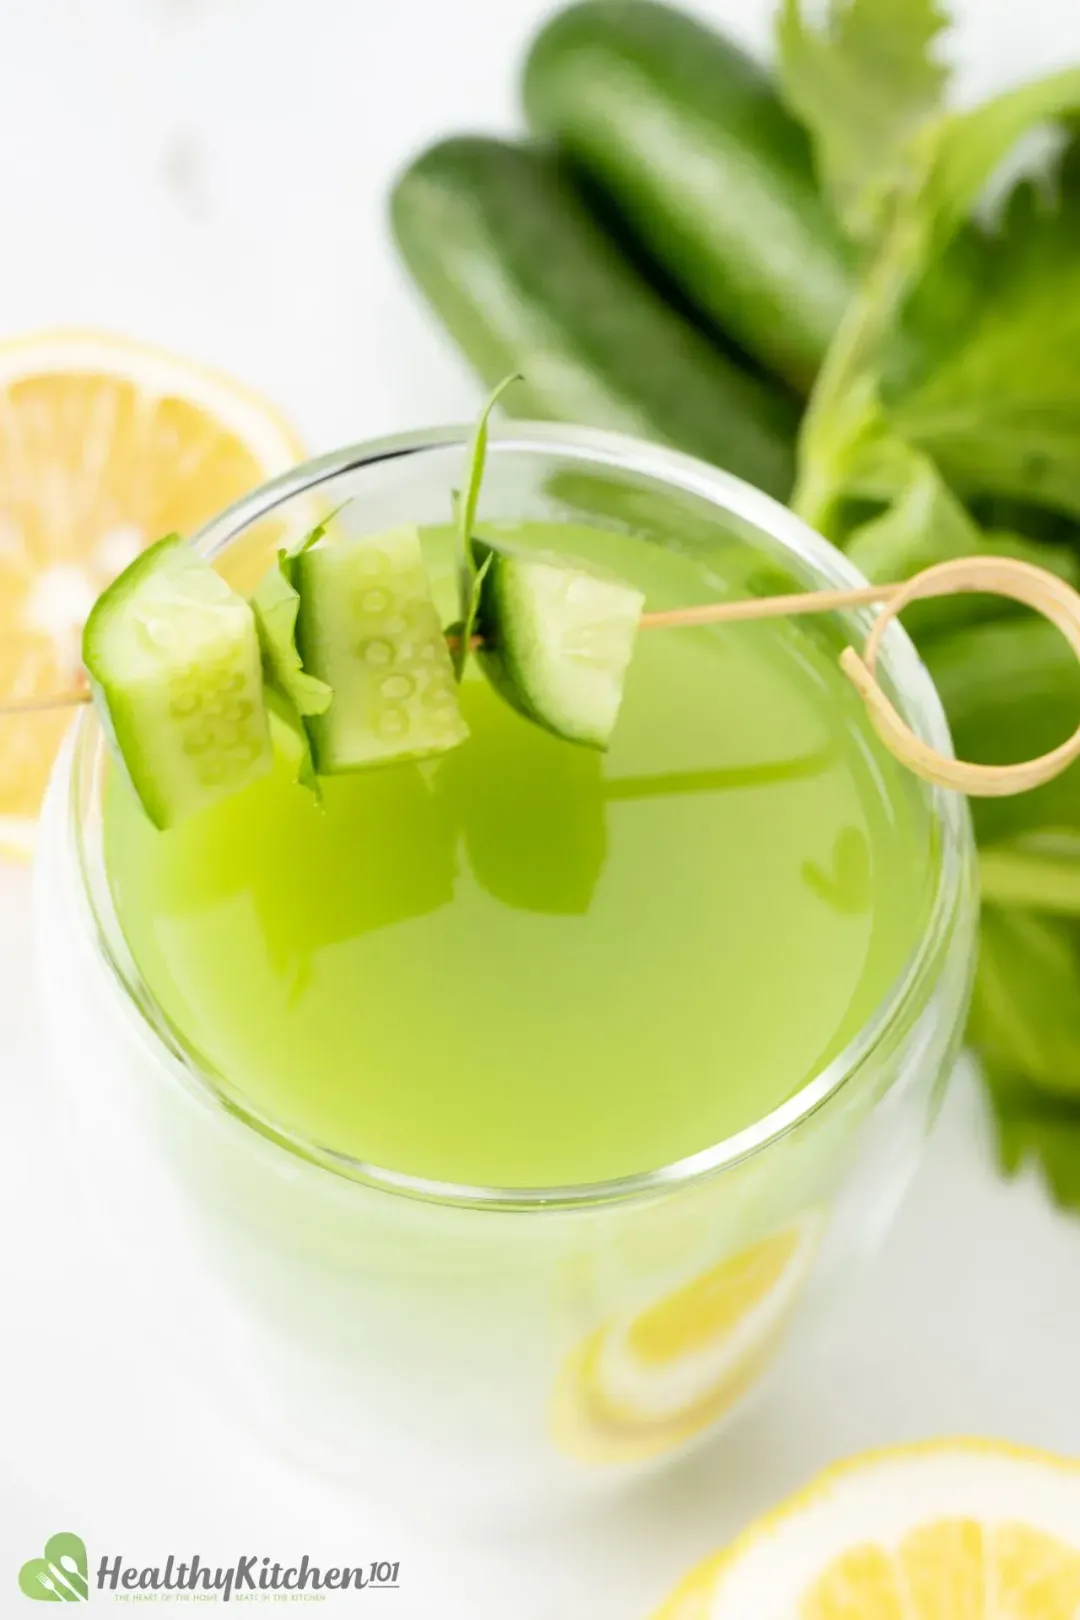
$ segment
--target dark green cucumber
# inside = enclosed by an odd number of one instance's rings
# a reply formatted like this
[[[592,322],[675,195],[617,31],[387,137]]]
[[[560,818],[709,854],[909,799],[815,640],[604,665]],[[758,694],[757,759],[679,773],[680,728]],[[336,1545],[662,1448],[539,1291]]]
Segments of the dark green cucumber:
[[[661,299],[593,220],[549,151],[476,137],[447,140],[421,156],[399,180],[392,198],[392,221],[398,245],[412,274],[471,362],[490,386],[516,370],[525,380],[505,396],[512,412],[621,430],[662,441],[708,460],[783,498],[791,490],[795,412],[793,403],[739,368]]]
[[[782,105],[768,73],[723,36],[691,17],[653,0],[585,0],[554,17],[536,37],[525,68],[524,97],[531,126],[556,142],[612,197],[641,244],[671,272],[687,296],[754,355],[801,390],[809,387],[854,287],[852,254],[817,189],[808,137]]]

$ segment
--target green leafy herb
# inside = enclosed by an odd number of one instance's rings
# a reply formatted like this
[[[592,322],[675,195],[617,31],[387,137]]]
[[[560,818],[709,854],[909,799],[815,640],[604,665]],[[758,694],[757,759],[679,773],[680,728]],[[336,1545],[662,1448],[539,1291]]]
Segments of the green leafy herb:
[[[947,21],[935,0],[832,0],[822,26],[811,26],[804,18],[802,0],[784,0],[777,26],[779,66],[787,100],[816,138],[819,170],[824,188],[840,221],[855,240],[867,240],[881,230],[896,192],[922,177],[922,164],[915,151],[939,118],[948,75],[931,52]]]
[[[911,452],[909,478],[883,513],[854,530],[844,546],[853,563],[872,581],[881,582],[907,578],[931,566],[971,555],[1010,557],[1043,568],[1074,584],[1080,584],[1080,559],[1067,547],[1033,541],[1022,535],[999,531],[987,532],[980,527],[927,456]],[[963,625],[1011,614],[1019,609],[1005,598],[977,595],[961,595],[912,604],[904,616],[905,627],[918,639]]]
[[[982,531],[944,481],[932,461],[912,451],[908,460],[907,479],[897,484],[891,505],[884,512],[855,530],[844,547],[858,567],[874,582],[901,579],[934,564],[979,551]]]
[[[1020,497],[1080,515],[1080,221],[1080,137],[1074,135],[1064,150],[1050,187],[1028,178],[1012,191],[998,229],[987,247],[965,319],[955,323],[951,343],[935,356],[926,375],[886,402],[893,429],[931,454],[958,488]]]
[[[513,374],[502,380],[492,393],[484,407],[475,428],[468,459],[468,473],[463,494],[454,494],[454,514],[458,532],[462,614],[460,624],[451,628],[456,643],[452,651],[452,659],[457,679],[461,680],[468,657],[479,604],[479,592],[483,574],[478,571],[473,550],[473,534],[485,469],[490,417],[499,399],[512,384],[523,380],[519,374]]]
[[[1013,908],[986,906],[982,920],[980,954],[970,1028],[989,1064],[1025,1077],[1026,1083],[1044,1092],[1080,1099],[1080,925],[1076,921]]]
[[[1049,622],[1024,614],[967,627],[929,641],[922,653],[949,717],[957,753],[962,757],[992,764],[1010,764],[1048,751],[1069,737],[1080,719],[1080,669],[1065,637]],[[1043,829],[1080,828],[1080,770],[1075,766],[1035,791],[1011,797],[973,800],[971,806],[976,831],[982,846],[1006,843]]]
[[[1071,119],[1080,109],[1080,68],[1013,89],[967,112],[946,108],[947,77],[933,56],[943,19],[933,0],[830,0],[821,27],[807,25],[801,0],[782,0],[778,37],[783,89],[811,132],[824,189],[864,256],[858,285],[822,367],[803,423],[794,506],[876,579],[902,577],[947,558],[978,552],[1020,556],[1076,581],[1080,547],[1021,534],[1027,516],[1040,537],[1062,524],[1038,509],[1080,517],[1080,135],[1066,126],[1051,183],[1022,178],[1005,198],[994,226],[975,226],[971,213],[1018,139],[1040,124]],[[1032,794],[972,803],[987,903],[970,1036],[983,1060],[1006,1169],[1037,1159],[1058,1201],[1080,1211],[1080,770],[1076,767]],[[963,624],[988,611],[980,598],[915,606],[905,619],[920,637],[962,757],[1009,764],[1062,742],[1080,720],[1080,679],[1072,650],[1052,625],[1015,614]],[[972,514],[972,502],[984,513],[1010,502],[1017,518],[986,532]]]
[[[941,134],[930,186],[924,204],[933,217],[933,248],[939,252],[960,227],[982,195],[987,182],[1023,136],[1035,127],[1070,118],[1080,109],[1080,67],[1073,67],[1007,90],[977,107],[951,117]]]
[[[316,802],[321,806],[323,801],[322,787],[315,768],[310,739],[303,719],[292,702],[279,687],[267,683],[264,689],[266,704],[272,720],[276,746],[280,745],[282,756],[292,767],[297,783],[311,792]]]
[[[294,561],[299,552],[291,554],[283,550],[278,552],[276,560],[253,594],[251,604],[255,616],[267,679],[290,699],[300,715],[324,713],[329,706],[333,693],[327,684],[304,671],[296,643],[296,627],[301,599],[294,583]],[[311,540],[310,535],[301,549],[306,549]]]
[[[293,549],[281,551],[251,597],[264,667],[268,700],[275,716],[293,737],[297,752],[297,780],[322,800],[304,717],[326,712],[333,698],[331,687],[305,671],[295,640],[300,598],[295,582],[296,560],[325,536],[337,510],[313,528]]]
[[[1042,209],[1030,183],[1017,188],[998,239],[988,241],[971,280],[966,317],[955,322],[951,353],[932,356],[916,383],[891,394],[884,388],[902,316],[920,282],[943,255],[1011,146],[1032,127],[1080,109],[1080,69],[1061,73],[998,97],[971,112],[951,114],[943,108],[947,77],[930,52],[943,21],[933,0],[833,0],[823,30],[806,25],[799,0],[785,0],[777,27],[783,89],[810,128],[827,188],[847,226],[866,245],[865,271],[818,378],[802,430],[795,508],[830,533],[843,493],[859,486],[862,465],[891,437],[928,450],[962,488],[1046,499],[1080,513],[1080,438],[1077,255],[1066,248],[1077,229],[1075,157],[1062,164],[1060,202]]]
[[[1038,1165],[1053,1196],[1061,1207],[1080,1213],[1080,1107],[1066,1099],[1048,1096],[1033,1089],[1023,1078],[984,1060],[984,1074],[994,1109],[1000,1162],[1006,1173],[1013,1174],[1033,1163]]]
[[[483,584],[494,558],[494,553],[489,551],[478,566],[474,566],[470,579],[470,588],[465,617],[461,624],[460,635],[460,647],[462,658],[466,657],[471,649],[480,606]]]
[[[980,856],[980,885],[984,905],[1030,908],[1042,913],[1066,915],[1080,919],[1080,830],[1040,828],[1013,841],[984,848]]]

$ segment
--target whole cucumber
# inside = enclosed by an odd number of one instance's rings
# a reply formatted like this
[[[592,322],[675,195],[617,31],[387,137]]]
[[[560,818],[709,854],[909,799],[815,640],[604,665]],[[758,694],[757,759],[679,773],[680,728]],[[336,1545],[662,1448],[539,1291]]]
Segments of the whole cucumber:
[[[781,103],[767,73],[730,42],[700,22],[654,0],[585,0],[555,16],[538,34],[527,60],[523,87],[527,114],[534,130],[555,140],[614,201],[643,246],[672,273],[686,295],[757,358],[804,392],[809,388],[853,288],[853,257],[817,189],[807,136]]]
[[[478,137],[448,139],[421,155],[399,179],[391,200],[392,223],[398,246],[413,276],[476,370],[489,385],[518,370],[526,381],[507,394],[507,406],[517,413],[615,429],[662,441],[727,469],[782,499],[791,489],[796,411],[792,401],[741,368],[666,304],[591,217],[549,150]]]

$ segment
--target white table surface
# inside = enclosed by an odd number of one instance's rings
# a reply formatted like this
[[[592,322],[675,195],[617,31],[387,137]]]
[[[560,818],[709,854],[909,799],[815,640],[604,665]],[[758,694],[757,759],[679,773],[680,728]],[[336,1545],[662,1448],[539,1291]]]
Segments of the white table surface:
[[[60,1527],[141,1563],[182,1548],[225,1561],[253,1548],[284,1560],[305,1551],[325,1563],[400,1559],[400,1591],[331,1600],[320,1613],[371,1603],[402,1617],[454,1620],[640,1620],[689,1564],[829,1461],[869,1445],[953,1433],[978,1433],[1080,1452],[1080,1226],[1055,1215],[1033,1177],[1008,1186],[997,1179],[973,1077],[961,1073],[913,1193],[859,1302],[787,1376],[758,1415],[668,1484],[567,1534],[496,1542],[443,1537],[298,1474],[205,1411],[165,1369],[128,1348],[138,1338],[132,1303],[107,1297],[50,1147],[50,1120],[28,957],[29,873],[0,867],[0,1616],[23,1614],[16,1569]],[[393,169],[429,138],[455,129],[514,129],[516,62],[544,5],[534,0],[0,0],[0,336],[55,325],[95,325],[161,343],[230,371],[284,407],[315,450],[402,428],[470,416],[478,390],[396,269],[384,226],[384,194]],[[1070,0],[964,0],[956,49],[967,94],[1080,57],[1080,14]],[[699,7],[764,45],[770,8],[761,0],[714,0]]]

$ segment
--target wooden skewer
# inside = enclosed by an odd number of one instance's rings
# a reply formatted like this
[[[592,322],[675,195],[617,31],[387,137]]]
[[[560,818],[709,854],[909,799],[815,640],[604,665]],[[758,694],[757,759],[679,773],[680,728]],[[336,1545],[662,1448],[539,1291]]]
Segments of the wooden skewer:
[[[757,597],[731,602],[715,602],[645,613],[639,621],[640,629],[693,627],[798,615],[810,615],[886,602],[904,588],[900,583],[844,590],[795,593],[770,597]],[[84,685],[46,698],[0,705],[0,715],[45,712],[91,702],[91,694]],[[458,645],[458,637],[447,636],[448,647],[454,651]],[[474,636],[470,645],[475,649],[482,645],[482,637]]]
[[[727,603],[709,603],[642,614],[640,625],[642,629],[688,627],[741,622],[778,617],[818,614],[852,608],[886,603],[907,588],[903,584],[894,583],[841,590],[806,592],[766,597],[758,597]]]
[[[906,582],[772,596],[654,611],[641,615],[641,629],[719,625],[780,617],[817,614],[867,606],[882,606],[861,655],[851,646],[841,654],[840,665],[864,700],[871,719],[888,749],[921,779],[973,796],[992,797],[1022,793],[1053,779],[1080,757],[1080,726],[1069,740],[1038,759],[1007,766],[986,766],[951,759],[937,752],[910,730],[876,680],[875,669],[883,635],[892,619],[915,600],[962,593],[994,593],[1022,602],[1044,615],[1060,629],[1080,660],[1080,594],[1054,574],[1014,559],[969,557],[930,567]],[[43,712],[90,702],[90,693],[83,687],[47,698],[0,706],[0,714]]]
[[[0,704],[0,717],[11,715],[26,714],[53,711],[85,704],[91,702],[91,694],[87,688],[74,688],[69,691],[45,698],[22,702]]]

